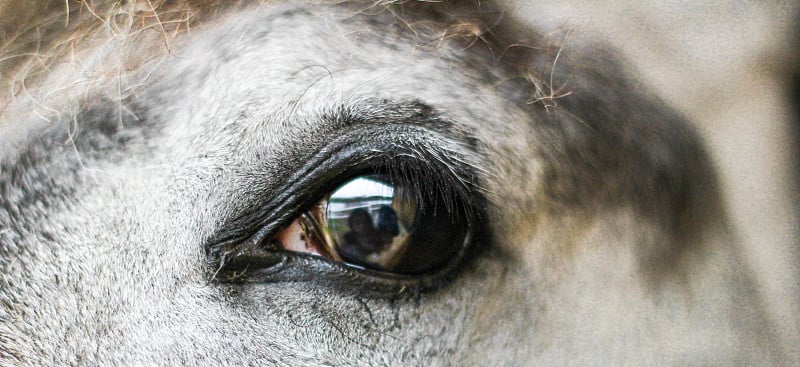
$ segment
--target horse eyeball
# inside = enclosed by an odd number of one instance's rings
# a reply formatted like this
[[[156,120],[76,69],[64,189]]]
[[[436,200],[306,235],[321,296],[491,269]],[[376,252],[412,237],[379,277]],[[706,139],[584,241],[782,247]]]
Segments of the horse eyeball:
[[[437,209],[435,194],[432,199],[417,192],[422,186],[394,183],[385,175],[374,174],[356,176],[329,193],[318,203],[295,219],[274,238],[280,248],[289,251],[315,254],[352,267],[399,275],[415,275],[435,270],[452,260],[465,245],[469,228],[464,218],[446,210]]]

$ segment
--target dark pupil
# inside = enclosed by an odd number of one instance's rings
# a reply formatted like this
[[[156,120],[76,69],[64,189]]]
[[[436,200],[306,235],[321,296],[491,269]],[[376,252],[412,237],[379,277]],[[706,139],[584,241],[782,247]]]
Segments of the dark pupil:
[[[462,245],[466,228],[462,225],[452,223],[451,216],[441,213],[437,215],[428,203],[418,203],[416,194],[405,187],[391,184],[385,176],[380,175],[358,176],[347,182],[331,193],[326,206],[327,225],[332,239],[336,242],[333,247],[345,262],[365,268],[403,273],[416,273],[428,270],[441,264],[453,256]]]

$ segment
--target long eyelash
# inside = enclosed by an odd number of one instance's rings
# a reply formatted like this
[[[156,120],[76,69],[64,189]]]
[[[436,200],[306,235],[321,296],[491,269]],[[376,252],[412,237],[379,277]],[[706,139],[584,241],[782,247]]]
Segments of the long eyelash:
[[[434,154],[423,149],[418,149],[412,154],[405,154],[385,155],[373,165],[373,169],[378,172],[387,175],[392,184],[410,189],[403,192],[407,195],[413,195],[402,199],[411,199],[418,203],[421,214],[429,210],[435,215],[442,209],[455,221],[466,220],[469,225],[480,219],[483,206],[483,191],[478,174],[471,170],[471,166],[465,167],[464,160],[451,158],[460,156],[452,151],[445,154]]]

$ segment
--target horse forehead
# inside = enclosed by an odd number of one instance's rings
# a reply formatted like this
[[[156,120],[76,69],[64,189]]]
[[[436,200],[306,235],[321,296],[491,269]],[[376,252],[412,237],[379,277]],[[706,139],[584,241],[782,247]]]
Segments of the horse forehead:
[[[467,50],[444,46],[422,51],[412,33],[399,31],[390,36],[381,33],[380,22],[369,24],[368,19],[341,21],[341,10],[333,10],[333,15],[280,6],[252,13],[237,15],[211,25],[202,33],[192,36],[198,40],[176,51],[177,57],[163,64],[153,84],[143,88],[140,94],[146,107],[166,122],[161,148],[170,152],[170,161],[177,165],[215,164],[225,170],[245,162],[252,171],[299,164],[320,148],[331,132],[357,120],[376,125],[411,120],[418,107],[431,109],[438,119],[449,123],[451,135],[503,147],[507,162],[533,163],[510,155],[526,156],[534,132],[530,123],[531,115],[518,106],[518,101],[503,94],[485,79],[502,81],[500,68],[493,64],[478,68],[463,61],[480,57]],[[216,162],[197,156],[219,157]],[[416,124],[425,127],[425,120],[416,120]],[[335,19],[319,19],[326,15]]]
[[[275,9],[237,15],[211,25],[204,33],[192,36],[193,42],[162,68],[165,78],[153,78],[155,83],[144,91],[153,94],[173,115],[174,132],[196,133],[198,127],[209,130],[205,137],[211,139],[233,133],[241,135],[246,130],[252,141],[268,141],[319,129],[324,117],[346,107],[368,107],[382,100],[403,102],[422,100],[455,118],[462,124],[501,129],[505,124],[490,121],[503,109],[505,116],[524,115],[503,96],[478,81],[496,70],[489,64],[482,70],[469,67],[459,58],[476,57],[462,51],[457,53],[447,46],[432,51],[418,50],[412,34],[398,33],[391,37],[380,33],[380,25],[350,19],[346,25],[340,18],[320,19],[327,14],[317,8],[316,13],[279,6]],[[225,138],[221,144],[235,146],[235,142]],[[341,17],[341,10],[333,13]],[[482,123],[476,121],[479,115]]]

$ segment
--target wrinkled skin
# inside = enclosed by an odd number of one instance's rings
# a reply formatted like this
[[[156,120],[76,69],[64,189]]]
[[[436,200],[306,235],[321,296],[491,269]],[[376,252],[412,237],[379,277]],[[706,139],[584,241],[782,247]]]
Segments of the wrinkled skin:
[[[485,5],[466,4],[405,6],[357,12],[357,6],[266,5],[238,10],[176,38],[169,55],[131,71],[120,83],[113,77],[82,89],[44,121],[21,101],[1,117],[8,143],[0,151],[0,365],[144,364],[341,365],[545,365],[791,365],[792,351],[774,329],[727,225],[717,182],[703,144],[682,116],[637,82],[611,48],[580,35],[552,40],[529,29]],[[229,233],[256,233],[261,227],[282,225],[296,206],[310,205],[318,187],[349,173],[344,169],[313,162],[336,162],[339,147],[368,150],[368,157],[390,162],[401,153],[460,172],[465,170],[480,190],[478,233],[466,257],[450,275],[422,286],[375,282],[318,258],[302,257],[277,274],[227,281],[215,245]],[[450,38],[415,27],[427,20],[445,29],[462,14],[493,29],[485,34]],[[239,220],[276,201],[293,203],[264,213],[259,225]],[[102,48],[81,53],[86,68],[104,68]]]

